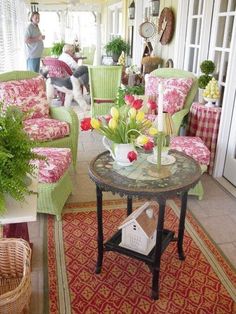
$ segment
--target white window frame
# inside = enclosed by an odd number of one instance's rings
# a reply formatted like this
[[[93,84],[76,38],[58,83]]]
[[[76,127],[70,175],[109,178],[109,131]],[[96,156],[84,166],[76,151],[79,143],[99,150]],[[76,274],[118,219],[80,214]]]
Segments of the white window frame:
[[[230,131],[231,124],[230,122],[232,118],[234,107],[234,103],[232,100],[235,96],[236,85],[235,80],[236,56],[235,58],[236,42],[236,16],[234,11],[234,23],[232,31],[231,44],[231,48],[232,50],[230,54],[228,63],[230,67],[228,65],[228,71],[226,81],[220,84],[225,86],[224,97],[222,105],[222,110],[218,136],[215,164],[213,175],[215,177],[219,177],[223,176],[225,159],[227,151],[228,142]],[[216,0],[216,3],[213,14],[213,26],[217,31],[217,13],[219,9],[220,1]],[[214,49],[215,37],[212,37],[211,47],[210,52],[210,57],[214,58]]]
[[[122,36],[122,2],[118,2],[118,3],[108,6],[108,36],[107,41],[111,40],[114,37]]]
[[[179,0],[178,7],[178,16],[180,16],[177,21],[176,34],[176,38],[182,38],[182,40],[177,41],[176,46],[174,58],[174,63],[177,68],[181,68],[189,71],[188,64],[190,49],[193,48],[199,49],[198,53],[198,57],[195,57],[194,63],[194,74],[198,76],[200,74],[200,70],[199,66],[201,62],[207,58],[209,47],[209,36],[211,19],[209,17],[212,13],[211,9],[213,0],[199,0],[203,2],[203,9],[202,14],[196,15],[191,15],[191,17],[195,19],[199,18],[202,22],[201,25],[201,29],[197,29],[200,33],[200,44],[191,44],[191,40],[190,36],[192,27],[192,19],[188,19],[188,12],[193,12],[193,4],[194,0]],[[187,29],[191,29],[190,30],[187,37]]]
[[[23,0],[0,0],[0,57],[1,55],[0,64],[0,72],[15,70],[21,70],[26,68],[25,52],[24,47],[24,35],[27,24],[27,6]]]

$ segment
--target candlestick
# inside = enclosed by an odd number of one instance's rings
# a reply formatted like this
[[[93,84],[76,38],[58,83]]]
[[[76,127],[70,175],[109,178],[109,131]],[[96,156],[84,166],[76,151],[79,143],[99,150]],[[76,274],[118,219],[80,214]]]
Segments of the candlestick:
[[[163,84],[160,82],[158,86],[158,95],[159,93],[158,98],[158,131],[161,132],[163,131]]]
[[[163,133],[161,132],[159,132],[157,136],[157,170],[159,171],[161,167],[161,157],[162,149]]]

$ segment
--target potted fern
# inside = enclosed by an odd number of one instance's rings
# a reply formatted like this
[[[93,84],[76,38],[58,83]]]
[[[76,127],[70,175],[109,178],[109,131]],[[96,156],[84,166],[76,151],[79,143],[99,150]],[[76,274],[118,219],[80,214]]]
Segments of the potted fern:
[[[128,53],[129,51],[129,44],[124,41],[121,37],[116,37],[109,41],[105,46],[106,52],[107,54],[112,56],[113,61],[117,63],[120,55],[121,55],[122,51],[125,53]]]
[[[30,160],[34,159],[38,159],[38,156],[32,152],[32,148],[35,147],[36,143],[30,139],[23,129],[23,119],[24,115],[17,107],[9,106],[3,109],[3,103],[0,103],[0,214],[4,213],[6,209],[5,206],[5,198],[7,194],[18,201],[23,201],[26,194],[29,193],[28,188],[28,184],[25,178],[27,174],[33,175],[35,169],[34,165],[30,164]]]

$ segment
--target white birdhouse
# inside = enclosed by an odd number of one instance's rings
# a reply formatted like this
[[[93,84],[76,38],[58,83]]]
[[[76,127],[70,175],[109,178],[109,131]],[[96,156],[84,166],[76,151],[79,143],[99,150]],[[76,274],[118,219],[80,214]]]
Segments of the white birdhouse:
[[[156,202],[147,202],[137,209],[123,221],[123,223],[117,228],[122,230],[122,238],[120,246],[130,249],[143,254],[148,255],[155,245],[156,237],[157,216],[158,212],[158,206]]]

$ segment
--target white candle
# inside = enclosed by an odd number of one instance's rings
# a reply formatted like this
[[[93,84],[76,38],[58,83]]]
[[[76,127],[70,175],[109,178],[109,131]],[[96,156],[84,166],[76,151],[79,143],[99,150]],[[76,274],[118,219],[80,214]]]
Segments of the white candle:
[[[163,92],[164,92],[163,88],[163,84],[160,82],[158,86],[158,94],[159,92],[158,101],[158,131],[161,132],[163,131]]]

